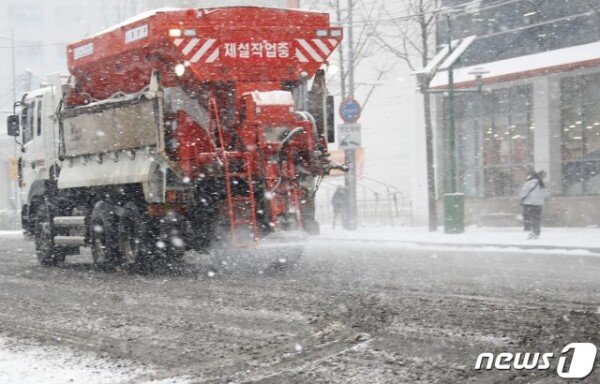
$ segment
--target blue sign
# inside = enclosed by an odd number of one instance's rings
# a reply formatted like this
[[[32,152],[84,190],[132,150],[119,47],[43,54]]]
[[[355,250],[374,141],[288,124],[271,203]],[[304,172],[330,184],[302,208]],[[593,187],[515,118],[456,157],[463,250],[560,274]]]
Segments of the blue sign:
[[[347,123],[355,123],[360,118],[362,110],[360,104],[356,100],[352,99],[345,99],[340,105],[339,112],[342,119]]]

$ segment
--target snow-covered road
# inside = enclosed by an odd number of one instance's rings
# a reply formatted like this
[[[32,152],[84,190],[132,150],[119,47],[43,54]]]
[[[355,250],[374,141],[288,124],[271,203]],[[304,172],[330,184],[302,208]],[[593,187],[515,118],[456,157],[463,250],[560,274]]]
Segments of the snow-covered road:
[[[0,383],[180,383],[191,382],[331,383],[548,382],[556,379],[556,371],[475,371],[473,367],[479,352],[559,352],[567,343],[589,341],[600,344],[600,257],[581,254],[569,255],[446,249],[434,250],[368,243],[317,241],[310,244],[298,267],[286,273],[262,274],[243,272],[225,276],[211,275],[199,258],[188,254],[185,263],[172,270],[144,276],[123,272],[100,272],[89,265],[89,253],[68,259],[64,266],[49,269],[38,266],[31,244],[18,235],[0,236]],[[600,381],[599,367],[585,382],[594,383]]]

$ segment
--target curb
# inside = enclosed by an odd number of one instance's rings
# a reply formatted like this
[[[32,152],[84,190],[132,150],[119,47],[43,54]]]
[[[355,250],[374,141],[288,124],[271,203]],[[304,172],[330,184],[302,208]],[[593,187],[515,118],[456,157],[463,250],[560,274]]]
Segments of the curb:
[[[564,246],[542,245],[505,244],[503,243],[460,243],[434,242],[403,240],[383,240],[357,239],[344,239],[329,237],[318,237],[319,240],[348,242],[377,243],[415,244],[421,246],[435,246],[461,248],[472,248],[493,247],[506,249],[509,248],[517,248],[525,250],[540,250],[571,251],[588,251],[592,253],[600,255],[600,248],[592,247]]]

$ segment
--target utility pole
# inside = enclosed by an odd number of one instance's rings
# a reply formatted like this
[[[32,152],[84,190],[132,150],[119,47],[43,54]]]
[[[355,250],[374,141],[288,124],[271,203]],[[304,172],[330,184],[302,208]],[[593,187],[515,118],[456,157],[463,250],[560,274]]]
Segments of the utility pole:
[[[15,44],[15,40],[14,29],[11,29],[11,58],[12,74],[12,78],[13,100],[13,107],[16,100],[16,71]]]
[[[348,19],[349,27],[348,25],[349,49],[349,97],[354,98],[354,50],[353,27],[353,0],[348,0]]]
[[[11,65],[12,87],[12,98],[13,104],[11,113],[15,113],[15,104],[17,100],[17,96],[16,65],[16,51],[15,34],[14,29],[10,29],[11,43]],[[15,223],[20,223],[20,215],[19,211],[20,203],[20,194],[18,180],[14,180],[11,184],[12,200],[13,206],[14,204]],[[15,139],[13,150],[13,158],[19,158],[19,147]]]
[[[448,97],[449,133],[450,169],[450,193],[457,193],[457,179],[456,150],[456,134],[455,111],[454,76],[452,63],[448,68],[448,90],[449,88]],[[447,42],[449,49],[449,55],[451,55],[453,51],[452,42],[452,32],[450,15],[447,15]]]
[[[340,44],[338,48],[339,56],[340,78],[341,94],[341,100],[345,100],[347,96],[346,87],[345,71],[344,52],[344,45]],[[342,16],[341,4],[340,3],[341,0],[336,0],[336,13],[337,21],[340,26],[343,25]]]
[[[348,171],[345,175],[345,183],[348,193],[348,230],[356,230],[357,226],[357,191],[356,158],[356,149],[345,149],[345,159],[348,166]],[[355,83],[354,82],[354,51],[353,28],[353,0],[348,0],[348,74],[349,78],[348,91],[348,97],[352,99],[354,98]]]
[[[458,193],[457,186],[457,164],[456,141],[455,104],[454,74],[453,69],[453,62],[448,67],[448,109],[449,129],[450,181],[450,193],[444,196],[445,233],[452,234],[464,233],[464,194]],[[452,43],[452,34],[451,15],[447,14],[447,42],[449,49],[449,55],[452,55],[453,50]]]

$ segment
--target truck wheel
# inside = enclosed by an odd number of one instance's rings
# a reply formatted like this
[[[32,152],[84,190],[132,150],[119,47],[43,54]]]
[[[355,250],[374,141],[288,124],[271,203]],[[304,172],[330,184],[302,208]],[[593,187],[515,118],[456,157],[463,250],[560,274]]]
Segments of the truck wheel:
[[[184,237],[184,230],[181,224],[184,221],[180,217],[175,223],[165,223],[161,224],[160,238],[161,238],[164,244],[164,248],[162,250],[161,255],[165,262],[170,263],[178,263],[182,261],[186,250],[186,246],[183,239]]]
[[[119,219],[118,235],[118,244],[120,259],[122,264],[136,267],[145,270],[150,267],[150,263],[157,252],[156,242],[151,227],[150,218],[134,203],[127,203],[124,208],[126,213]]]
[[[107,268],[114,265],[118,255],[119,250],[117,240],[117,223],[116,216],[111,206],[104,202],[98,202],[95,206],[92,212],[90,223],[90,241],[93,261],[95,265],[103,268]]]
[[[55,232],[50,207],[44,203],[37,207],[35,216],[34,233],[36,251],[37,257],[41,265],[46,266],[54,266],[65,261],[65,253],[59,248],[54,245],[54,238]]]
[[[177,246],[169,246],[167,250],[167,255],[166,253],[167,261],[177,263],[182,261],[186,251]]]

